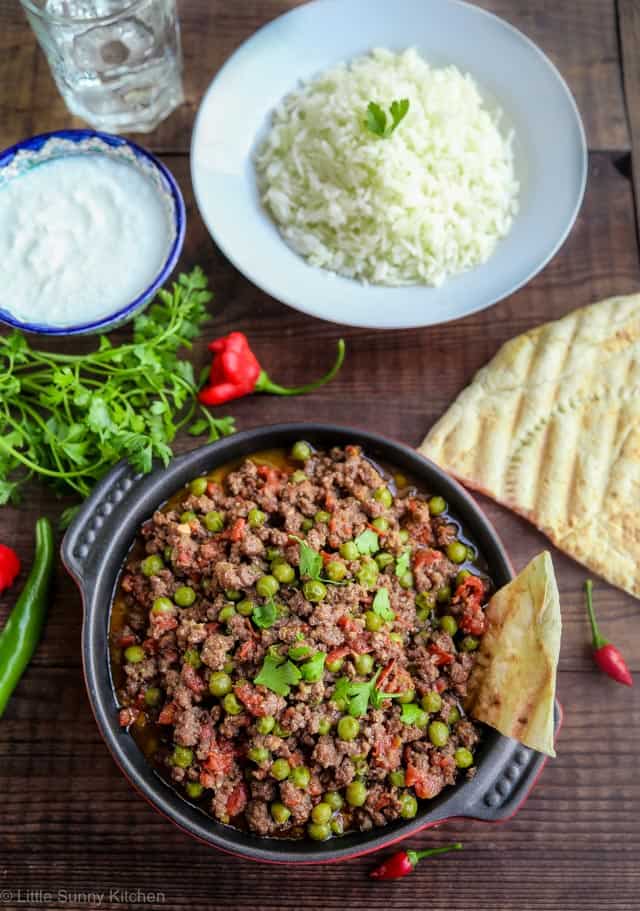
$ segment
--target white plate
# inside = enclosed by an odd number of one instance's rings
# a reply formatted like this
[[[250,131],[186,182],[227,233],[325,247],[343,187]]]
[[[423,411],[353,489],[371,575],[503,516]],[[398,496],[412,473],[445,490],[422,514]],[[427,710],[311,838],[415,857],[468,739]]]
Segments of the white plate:
[[[217,246],[246,277],[272,296],[310,315],[344,324],[376,328],[406,328],[430,325],[465,316],[487,307],[516,290],[542,269],[563,243],[578,213],[586,183],[587,155],[584,131],[576,105],[563,79],[548,58],[520,32],[502,20],[478,8],[455,0],[317,0],[287,13],[261,29],[233,54],[207,89],[196,118],[191,151],[192,177],[197,205]],[[509,235],[501,241],[488,263],[448,280],[438,289],[416,286],[393,288],[366,286],[309,265],[288,247],[259,202],[252,159],[258,141],[268,128],[271,112],[281,99],[298,84],[330,66],[370,51],[374,46],[399,51],[415,46],[434,66],[452,63],[476,79],[485,97],[502,107],[505,125],[515,128],[516,173],[521,183],[520,210]]]

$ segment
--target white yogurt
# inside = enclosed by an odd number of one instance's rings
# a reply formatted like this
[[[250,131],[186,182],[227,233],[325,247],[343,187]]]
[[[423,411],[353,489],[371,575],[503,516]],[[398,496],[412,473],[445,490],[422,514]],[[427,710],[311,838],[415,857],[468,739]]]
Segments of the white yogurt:
[[[45,162],[10,181],[0,191],[0,305],[21,321],[61,328],[91,322],[114,313],[129,304],[150,285],[165,261],[175,232],[165,203],[151,180],[132,166],[97,153],[89,155],[71,155]]]

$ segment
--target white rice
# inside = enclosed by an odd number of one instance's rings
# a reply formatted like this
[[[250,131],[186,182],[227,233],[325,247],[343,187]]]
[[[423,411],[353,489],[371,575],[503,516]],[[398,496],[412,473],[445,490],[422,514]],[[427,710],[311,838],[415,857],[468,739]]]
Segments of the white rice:
[[[274,114],[271,128],[255,159],[262,200],[289,245],[312,264],[361,281],[387,285],[424,284],[438,286],[449,276],[485,262],[511,227],[517,208],[518,183],[515,178],[511,134],[503,134],[499,127],[500,112],[486,109],[475,81],[452,66],[434,69],[413,48],[398,55],[383,49],[330,70],[285,98]],[[375,101],[387,112],[392,101],[406,98],[411,102],[408,113],[388,140],[372,134],[364,125],[369,101]]]

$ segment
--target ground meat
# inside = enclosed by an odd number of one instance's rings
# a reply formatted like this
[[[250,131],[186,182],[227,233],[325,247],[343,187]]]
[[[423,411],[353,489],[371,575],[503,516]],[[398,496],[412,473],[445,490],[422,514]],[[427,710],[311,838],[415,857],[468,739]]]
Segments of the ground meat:
[[[215,818],[261,835],[302,833],[322,795],[360,780],[367,790],[364,806],[352,809],[346,800],[334,817],[346,831],[385,825],[401,816],[401,798],[405,791],[427,801],[456,781],[455,749],[476,747],[480,734],[461,706],[475,654],[460,648],[462,637],[482,630],[490,582],[477,565],[451,563],[446,547],[461,536],[460,525],[446,512],[433,518],[429,505],[430,493],[388,477],[355,446],[313,453],[302,462],[247,459],[197,496],[189,491],[147,521],[123,571],[118,595],[125,611],[121,628],[112,630],[114,670],[121,702],[120,721],[136,735],[142,710],[159,739],[158,764],[195,801],[209,808]],[[427,726],[434,720],[448,725],[448,741],[438,748],[431,743]],[[164,566],[149,578],[140,569],[145,554],[158,554]],[[204,517],[213,510],[221,514],[220,528],[210,532]],[[158,598],[175,600],[159,609],[151,610]],[[425,696],[434,704],[428,715],[420,705]],[[474,578],[457,577],[461,569],[471,570]],[[460,630],[450,636],[451,617]],[[404,787],[392,776],[404,773]],[[181,522],[185,510],[196,518]],[[442,629],[440,618],[451,615]]]

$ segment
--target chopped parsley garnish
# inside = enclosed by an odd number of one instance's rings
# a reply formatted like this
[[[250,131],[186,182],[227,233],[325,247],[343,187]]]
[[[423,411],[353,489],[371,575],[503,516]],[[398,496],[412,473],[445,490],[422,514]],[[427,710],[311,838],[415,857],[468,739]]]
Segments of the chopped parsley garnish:
[[[252,617],[253,622],[261,629],[267,629],[274,625],[278,615],[277,604],[271,599],[263,604],[256,605],[253,610]]]
[[[323,564],[322,556],[303,540],[294,536],[290,536],[299,542],[299,573],[301,578],[305,578],[314,581],[321,581],[326,584],[337,585],[346,585],[347,581],[334,581],[322,576]]]
[[[306,682],[316,682],[322,679],[326,655],[324,652],[318,651],[312,658],[301,665],[300,669],[302,677]]]
[[[336,682],[331,699],[335,702],[342,701],[346,703],[348,713],[354,717],[361,717],[367,713],[369,702],[375,708],[379,708],[384,700],[395,698],[403,694],[387,693],[376,688],[376,683],[383,668],[379,668],[370,681],[356,682],[346,677],[339,678]]]
[[[425,720],[425,712],[416,702],[402,705],[402,709],[400,719],[404,724],[411,725],[418,725]]]
[[[379,549],[379,539],[377,534],[370,529],[367,529],[355,538],[355,543],[359,553],[362,555],[374,555]]]
[[[292,662],[276,656],[267,654],[264,660],[263,665],[258,675],[254,679],[254,683],[264,686],[273,692],[284,697],[288,696],[291,690],[291,686],[297,685],[301,679],[301,672]]]
[[[387,115],[380,105],[372,101],[368,104],[367,111],[367,116],[364,122],[365,127],[372,133],[382,138],[389,138],[406,115],[409,109],[410,104],[409,99],[394,100],[391,104],[389,110],[391,118],[389,123]]]
[[[387,588],[380,588],[376,593],[372,605],[373,612],[382,618],[386,622],[391,621],[395,619],[395,614],[390,605],[389,593]]]
[[[411,556],[411,549],[407,548],[396,561],[396,566],[395,573],[398,578],[400,578],[410,570]]]

